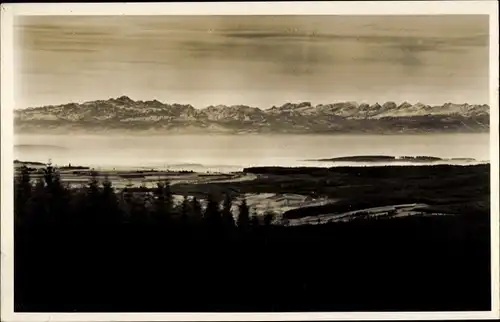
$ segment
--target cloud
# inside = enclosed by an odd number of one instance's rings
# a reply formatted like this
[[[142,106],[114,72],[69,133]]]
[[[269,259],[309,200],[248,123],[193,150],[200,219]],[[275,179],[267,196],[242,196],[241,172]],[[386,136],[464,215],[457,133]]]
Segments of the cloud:
[[[433,88],[443,85],[441,75],[455,74],[456,84],[450,89],[450,93],[469,88],[470,75],[488,74],[488,19],[483,17],[445,16],[414,17],[410,16],[244,16],[124,16],[95,17],[26,17],[17,22],[19,46],[16,55],[22,76],[20,81],[26,89],[26,96],[35,96],[46,86],[66,89],[57,95],[91,95],[96,91],[108,92],[114,89],[134,93],[142,92],[157,96],[166,93],[231,93],[237,90],[243,98],[248,93],[262,93],[262,97],[296,95],[331,98],[341,93],[355,93],[362,90],[362,96],[386,90],[390,91],[407,86],[413,90],[417,84],[429,84]],[[430,95],[427,89],[411,95]]]
[[[280,72],[291,75],[296,75],[309,74],[313,72],[323,64],[333,63],[335,59],[335,53],[329,48],[325,48],[313,43],[305,43],[297,42],[293,43],[277,41],[257,40],[236,40],[230,41],[224,37],[216,34],[217,35],[208,35],[203,38],[181,40],[177,42],[178,50],[185,57],[190,56],[194,58],[205,60],[207,62],[213,59],[231,62],[266,63],[268,67],[272,68]]]
[[[425,50],[432,49],[436,49],[441,46],[444,47],[484,47],[488,46],[488,35],[484,34],[462,37],[441,37],[406,35],[381,35],[373,34],[369,35],[365,34],[332,34],[316,32],[310,32],[306,33],[300,32],[267,32],[263,31],[257,32],[253,31],[247,32],[231,32],[227,33],[221,32],[220,35],[224,37],[257,40],[272,39],[278,41],[299,41],[303,42],[324,41],[355,41],[370,44],[372,43],[392,45],[405,44],[423,44],[419,47],[414,48]],[[392,32],[397,33],[397,31]]]
[[[413,68],[425,64],[421,54],[431,52],[429,53],[453,54],[461,52],[465,52],[471,48],[488,48],[488,34],[479,34],[461,37],[454,37],[411,34],[407,35],[397,30],[391,30],[393,34],[366,34],[346,34],[324,33],[318,31],[300,32],[291,30],[289,31],[257,31],[221,32],[219,36],[231,39],[244,40],[253,43],[264,43],[273,44],[273,48],[280,48],[281,45],[288,46],[289,50],[284,52],[300,52],[301,47],[310,49],[308,56],[299,55],[287,57],[287,62],[303,62],[307,59],[311,60],[311,65],[321,62],[326,63],[342,62],[342,58],[333,59],[333,53],[340,48],[358,44],[367,48],[377,46],[379,52],[375,53],[365,50],[363,55],[353,51],[351,60],[366,63],[387,62]],[[323,45],[330,48],[329,53],[321,52],[315,44]]]
[[[477,35],[465,37],[370,37],[363,38],[364,42],[369,45],[376,45],[380,49],[377,51],[369,51],[360,57],[354,58],[355,61],[367,63],[383,62],[397,64],[411,68],[421,66],[425,64],[423,54],[428,53],[442,54],[446,55],[465,54],[471,49],[476,48],[482,48],[487,55],[488,49],[488,39],[487,35]]]

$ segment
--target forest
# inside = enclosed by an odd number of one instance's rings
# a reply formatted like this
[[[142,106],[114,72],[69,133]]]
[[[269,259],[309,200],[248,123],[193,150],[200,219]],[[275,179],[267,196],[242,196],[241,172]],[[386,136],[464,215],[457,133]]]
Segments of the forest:
[[[406,217],[387,219],[369,219],[290,227],[273,224],[274,213],[257,216],[244,200],[238,204],[237,215],[230,212],[235,194],[216,195],[206,191],[206,207],[195,197],[186,196],[180,205],[173,203],[173,191],[168,181],[158,182],[156,188],[146,193],[115,189],[111,181],[93,172],[89,182],[80,188],[69,188],[62,181],[57,168],[47,165],[42,178],[33,183],[28,167],[22,167],[14,182],[14,237],[15,259],[14,299],[16,312],[253,312],[334,311],[424,311],[490,310],[490,230],[489,213],[475,209],[451,216]],[[307,170],[267,169],[266,171],[303,171]],[[359,194],[354,200],[363,200]],[[444,172],[437,168],[436,175]]]

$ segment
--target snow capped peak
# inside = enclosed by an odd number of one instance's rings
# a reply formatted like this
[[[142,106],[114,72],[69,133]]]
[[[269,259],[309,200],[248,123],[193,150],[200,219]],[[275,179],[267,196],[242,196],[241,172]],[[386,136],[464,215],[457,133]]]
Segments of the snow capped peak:
[[[398,106],[398,109],[406,109],[412,107],[412,104],[406,101],[404,102]]]
[[[298,108],[306,107],[310,107],[312,106],[311,102],[302,102],[298,104],[297,107]]]
[[[360,106],[358,102],[354,101],[349,101],[344,104],[357,108],[359,108],[359,106]]]
[[[110,99],[113,100],[126,104],[130,104],[135,102],[127,96],[126,95],[122,95],[124,96],[121,96],[115,99]]]
[[[385,103],[382,106],[383,108],[387,110],[390,109],[396,109],[397,107],[396,103],[392,101],[389,101]]]
[[[280,107],[279,108],[280,110],[284,110],[293,109],[296,107],[296,104],[292,103],[288,103],[290,102],[284,104]]]
[[[340,128],[350,120],[377,120],[383,118],[393,119],[432,116],[471,118],[477,118],[477,122],[481,127],[488,126],[489,106],[485,104],[481,105],[457,104],[447,103],[440,106],[431,106],[418,103],[413,105],[405,101],[397,107],[395,102],[389,101],[381,105],[377,102],[373,104],[352,102],[353,101],[314,105],[310,102],[286,103],[279,107],[273,106],[267,109],[262,109],[245,105],[211,105],[199,110],[188,104],[166,104],[155,99],[147,101],[135,101],[126,96],[105,100],[99,100],[82,103],[72,103],[54,106],[46,106],[15,111],[16,122],[26,122],[28,128],[37,122],[56,122],[65,126],[78,127],[80,121],[84,121],[81,126],[86,126],[90,123],[105,127],[109,124],[112,128],[118,128],[124,124],[129,127],[138,124],[141,128],[178,126],[208,128],[223,128],[227,126],[232,126],[240,131],[259,131],[265,129],[269,131],[328,131]],[[355,126],[365,126],[363,122]]]
[[[370,105],[366,103],[361,103],[359,106],[360,111],[364,111],[369,109],[370,107]]]

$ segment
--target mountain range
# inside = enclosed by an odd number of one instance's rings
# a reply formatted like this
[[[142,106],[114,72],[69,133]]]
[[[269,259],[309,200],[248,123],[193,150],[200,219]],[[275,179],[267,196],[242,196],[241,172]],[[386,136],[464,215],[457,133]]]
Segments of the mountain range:
[[[187,133],[285,133],[307,134],[334,133],[362,133],[377,134],[424,133],[489,132],[489,105],[454,104],[450,103],[433,106],[420,103],[414,104],[389,102],[372,104],[349,102],[313,105],[309,102],[290,103],[265,109],[243,105],[220,105],[197,109],[188,104],[166,104],[156,100],[148,101],[135,101],[126,96],[104,100],[99,100],[82,103],[72,103],[15,110],[15,131],[19,133],[28,132],[45,133],[75,131],[89,132],[104,131],[131,131],[135,132],[148,131]]]

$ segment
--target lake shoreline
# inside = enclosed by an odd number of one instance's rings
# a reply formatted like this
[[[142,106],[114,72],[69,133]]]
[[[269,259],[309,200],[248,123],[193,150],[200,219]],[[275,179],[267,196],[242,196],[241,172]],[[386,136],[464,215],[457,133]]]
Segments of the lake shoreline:
[[[191,170],[197,172],[235,172],[249,167],[279,165],[287,167],[298,166],[321,166],[327,167],[339,165],[370,165],[369,162],[341,161],[302,161],[339,158],[354,156],[432,156],[446,161],[431,161],[417,160],[414,164],[439,163],[448,163],[459,164],[472,163],[471,158],[482,162],[490,159],[489,138],[488,134],[424,135],[398,135],[394,136],[376,135],[239,135],[184,135],[132,136],[93,135],[83,136],[75,134],[71,136],[53,135],[20,135],[15,137],[14,159],[47,163],[50,159],[53,164],[60,166],[75,165],[105,169],[136,170]],[[35,146],[58,146],[61,148],[39,148]],[[389,160],[391,164],[403,163]]]
[[[220,200],[229,192],[237,197],[241,201],[244,197],[259,215],[271,210],[290,219],[296,219],[313,216],[317,218],[376,207],[383,207],[401,204],[426,204],[418,211],[454,214],[468,212],[468,208],[483,212],[489,209],[489,182],[490,164],[480,164],[476,165],[396,165],[361,167],[257,167],[245,168],[241,171],[230,173],[208,173],[169,171],[97,171],[98,180],[109,179],[117,191],[126,191],[139,194],[152,193],[155,189],[158,182],[166,181],[170,183],[172,192],[176,197],[177,202],[181,202],[183,196],[206,198],[207,191]],[[91,170],[61,170],[61,181],[75,190],[85,186],[91,178]],[[41,178],[43,173],[33,173],[31,179],[35,182]],[[463,209],[456,205],[463,205]]]

